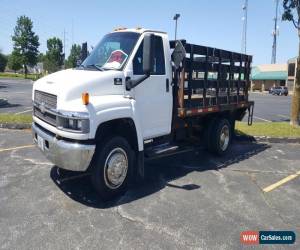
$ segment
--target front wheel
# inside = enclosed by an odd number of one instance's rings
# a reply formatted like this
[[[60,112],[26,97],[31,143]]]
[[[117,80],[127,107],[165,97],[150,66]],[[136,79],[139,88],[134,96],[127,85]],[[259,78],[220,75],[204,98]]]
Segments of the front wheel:
[[[92,176],[91,174],[92,183],[95,189],[99,194],[103,200],[109,200],[114,198],[124,193],[127,189],[129,181],[131,175],[130,174],[133,168],[134,154],[129,144],[125,138],[119,136],[115,136],[106,140],[102,143],[98,145],[96,150],[94,159],[92,167]]]

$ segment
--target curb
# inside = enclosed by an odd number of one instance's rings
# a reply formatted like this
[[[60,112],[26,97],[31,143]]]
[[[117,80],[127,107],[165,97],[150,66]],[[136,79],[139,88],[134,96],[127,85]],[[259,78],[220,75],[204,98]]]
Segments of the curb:
[[[30,123],[0,123],[0,128],[11,129],[31,129],[32,124]]]
[[[299,143],[300,145],[300,138],[279,137],[258,136],[250,136],[244,135],[246,136],[241,135],[237,136],[237,134],[234,138],[234,140],[241,142],[260,142],[277,143]]]

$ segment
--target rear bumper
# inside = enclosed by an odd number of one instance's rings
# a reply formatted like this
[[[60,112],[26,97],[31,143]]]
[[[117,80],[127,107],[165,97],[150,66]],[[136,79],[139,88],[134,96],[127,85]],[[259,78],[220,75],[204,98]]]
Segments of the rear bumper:
[[[41,150],[46,157],[48,159],[57,166],[64,169],[76,171],[86,171],[89,166],[93,156],[95,149],[95,145],[91,145],[83,144],[75,142],[70,142],[63,140],[58,139],[54,136],[52,134],[48,133],[41,129],[33,123],[32,126],[32,130],[34,142],[37,144],[37,136],[41,137],[44,141],[44,150]]]

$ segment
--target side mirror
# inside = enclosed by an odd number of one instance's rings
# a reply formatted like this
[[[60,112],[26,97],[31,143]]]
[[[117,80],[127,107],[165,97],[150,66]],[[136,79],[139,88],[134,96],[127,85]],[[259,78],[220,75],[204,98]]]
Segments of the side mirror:
[[[145,34],[143,42],[143,74],[145,74],[138,79],[132,80],[128,76],[125,81],[126,86],[126,90],[128,91],[135,87],[145,80],[150,77],[151,74],[154,70],[154,60],[155,42],[155,38],[154,34]]]
[[[145,75],[149,75],[153,72],[154,64],[154,60],[155,42],[155,38],[154,34],[146,34],[144,38],[143,45],[143,72]]]

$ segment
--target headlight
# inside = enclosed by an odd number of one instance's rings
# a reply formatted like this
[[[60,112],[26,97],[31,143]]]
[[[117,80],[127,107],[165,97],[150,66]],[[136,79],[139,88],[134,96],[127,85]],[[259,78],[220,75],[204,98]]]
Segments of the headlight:
[[[89,123],[88,114],[86,113],[77,113],[61,112],[60,112],[58,117],[57,115],[57,128],[63,130],[75,132],[88,133],[90,128]]]

